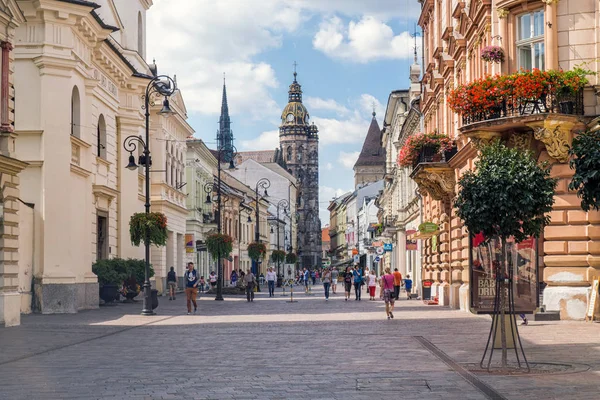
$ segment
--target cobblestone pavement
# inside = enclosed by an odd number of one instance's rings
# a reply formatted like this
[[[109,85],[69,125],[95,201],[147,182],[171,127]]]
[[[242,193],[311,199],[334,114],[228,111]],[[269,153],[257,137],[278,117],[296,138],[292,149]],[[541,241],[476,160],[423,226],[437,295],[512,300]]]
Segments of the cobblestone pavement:
[[[521,329],[527,354],[531,361],[575,365],[571,373],[533,375],[520,377],[469,373],[462,365],[479,362],[489,329],[489,318],[413,301],[400,300],[393,320],[386,320],[382,301],[345,301],[340,293],[325,303],[321,293],[309,297],[298,293],[296,303],[289,303],[279,289],[274,299],[261,292],[252,304],[241,297],[227,297],[224,302],[215,302],[213,296],[200,298],[198,315],[186,315],[183,295],[173,302],[162,296],[157,316],[140,317],[141,303],[116,305],[72,315],[32,315],[23,317],[21,327],[0,328],[0,399],[351,399],[580,399],[600,398],[600,324],[577,322],[533,322]]]

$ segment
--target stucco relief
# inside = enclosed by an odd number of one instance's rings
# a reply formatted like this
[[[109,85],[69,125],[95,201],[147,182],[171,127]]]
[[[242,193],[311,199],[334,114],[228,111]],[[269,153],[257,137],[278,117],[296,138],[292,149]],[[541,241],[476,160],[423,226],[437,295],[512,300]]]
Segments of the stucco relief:
[[[523,150],[528,150],[530,149],[531,139],[531,134],[527,133],[516,133],[512,135],[511,136],[509,140],[509,144],[513,147]]]
[[[534,138],[540,141],[544,144],[549,155],[561,163],[566,163],[569,158],[569,144],[570,124],[562,125],[545,124],[541,126],[537,125],[530,125],[534,132]]]
[[[449,169],[437,170],[431,170],[433,169],[419,171],[413,178],[421,190],[425,191],[435,200],[440,200],[453,195],[455,186],[455,176],[453,170]]]

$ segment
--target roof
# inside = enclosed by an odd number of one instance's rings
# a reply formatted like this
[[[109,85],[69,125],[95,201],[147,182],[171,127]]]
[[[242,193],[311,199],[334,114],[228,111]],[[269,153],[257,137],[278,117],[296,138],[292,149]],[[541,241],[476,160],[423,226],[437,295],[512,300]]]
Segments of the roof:
[[[254,151],[240,152],[236,153],[238,160],[240,157],[242,162],[248,159],[251,159],[260,163],[270,163],[275,162],[275,156],[276,150],[262,150],[258,151]]]
[[[358,166],[375,166],[380,165],[384,168],[386,159],[385,150],[381,145],[381,130],[375,117],[375,113],[373,113],[373,117],[370,125],[360,154],[354,166],[355,169]]]

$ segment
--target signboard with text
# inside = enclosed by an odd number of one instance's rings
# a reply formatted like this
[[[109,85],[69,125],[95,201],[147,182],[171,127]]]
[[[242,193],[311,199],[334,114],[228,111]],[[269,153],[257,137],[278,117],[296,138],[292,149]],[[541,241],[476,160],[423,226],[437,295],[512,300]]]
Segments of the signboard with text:
[[[504,270],[507,277],[509,269],[513,269],[513,288],[515,308],[515,313],[532,313],[539,305],[537,259],[537,241],[533,238],[529,238],[520,243],[515,243],[511,237],[506,244],[506,266],[501,266],[501,241],[496,237],[486,241],[482,233],[471,237],[470,250],[470,305],[472,312],[484,314],[493,312],[496,293],[496,275]]]
[[[393,250],[393,246],[392,243],[384,243],[383,248],[385,252],[391,252]]]
[[[194,234],[185,234],[185,243],[186,253],[193,253],[194,251],[195,245],[194,238]]]
[[[418,232],[417,231],[413,229],[414,230],[407,230],[406,233],[406,238],[407,236],[406,243],[406,250],[409,251],[414,251],[418,250],[418,247],[417,240],[410,237]]]

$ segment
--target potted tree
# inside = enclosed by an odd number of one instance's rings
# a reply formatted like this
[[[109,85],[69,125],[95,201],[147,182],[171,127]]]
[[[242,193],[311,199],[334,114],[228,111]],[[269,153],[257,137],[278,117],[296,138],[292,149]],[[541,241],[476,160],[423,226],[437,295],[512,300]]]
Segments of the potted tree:
[[[514,311],[514,299],[511,295],[513,278],[513,267],[505,258],[507,238],[513,237],[515,242],[519,243],[529,237],[539,237],[545,227],[550,221],[548,214],[552,209],[557,180],[550,177],[550,170],[547,165],[540,165],[535,161],[531,152],[524,152],[517,148],[508,148],[498,140],[482,149],[475,171],[468,171],[459,180],[459,191],[455,204],[457,215],[461,218],[472,235],[482,234],[485,239],[499,238],[501,243],[500,261],[495,272],[496,298],[492,324],[487,346],[481,362],[482,367],[493,335],[495,339],[499,325],[502,345],[502,369],[507,368],[507,358],[506,313],[512,319],[510,324],[516,331],[517,339],[518,333]],[[524,357],[524,352],[519,338],[520,350]],[[515,350],[517,353],[517,343],[515,339]],[[488,364],[488,370],[491,362],[491,355]]]
[[[127,274],[124,260],[120,259],[106,259],[102,260],[99,260],[92,265],[92,272],[97,275],[99,286],[99,297],[106,303],[110,303],[117,299],[119,291],[119,287],[123,282]]]

